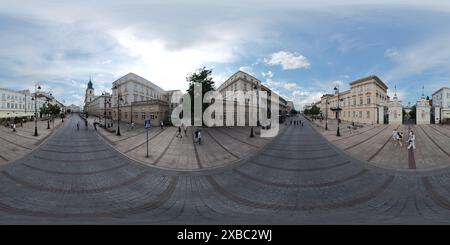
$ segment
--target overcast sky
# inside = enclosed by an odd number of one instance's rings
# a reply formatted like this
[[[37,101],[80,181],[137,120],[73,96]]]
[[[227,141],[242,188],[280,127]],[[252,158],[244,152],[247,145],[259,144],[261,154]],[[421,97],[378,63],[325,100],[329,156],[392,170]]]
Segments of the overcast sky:
[[[32,88],[35,82],[41,83],[44,90],[51,90],[55,96],[66,103],[81,105],[88,80],[92,76],[97,95],[111,88],[112,81],[132,71],[165,89],[187,89],[186,74],[204,66],[213,69],[214,80],[217,86],[239,69],[249,72],[286,98],[294,100],[297,106],[317,100],[323,92],[332,92],[335,84],[340,84],[341,91],[347,89],[349,82],[368,75],[378,75],[389,87],[392,96],[394,85],[405,105],[418,99],[424,84],[426,95],[430,95],[440,87],[450,85],[450,4],[437,1],[363,1],[312,1],[246,1],[236,0],[220,1],[143,1],[6,1],[0,0],[0,87],[17,89]]]

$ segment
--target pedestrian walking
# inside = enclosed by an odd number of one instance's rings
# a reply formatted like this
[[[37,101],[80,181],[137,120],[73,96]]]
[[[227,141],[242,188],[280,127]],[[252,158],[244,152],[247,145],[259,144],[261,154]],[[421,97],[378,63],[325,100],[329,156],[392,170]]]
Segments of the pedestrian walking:
[[[79,131],[79,122],[77,122],[77,131]]]
[[[95,122],[93,123],[94,129],[96,132],[97,130],[97,122]]]
[[[184,124],[183,122],[182,127],[185,135],[187,138],[187,128]]]
[[[411,148],[416,149],[415,142],[415,135],[413,131],[411,129],[410,135],[408,140],[409,144],[407,149],[409,150]]]
[[[349,134],[353,134],[353,129],[352,131],[353,127],[351,123],[347,126],[347,127],[349,131]]]
[[[160,125],[160,126],[162,130],[164,125],[162,121],[161,120]]]
[[[198,130],[195,130],[194,135],[194,141],[196,144],[198,137]]]
[[[16,126],[15,122],[12,126],[13,128],[13,132],[16,132]]]
[[[197,134],[198,142],[200,144],[201,144],[201,140],[202,138],[200,129]]]
[[[400,146],[401,148],[402,146],[402,144],[403,132],[397,132],[397,141]]]
[[[177,139],[178,137],[182,138],[181,129],[181,127],[178,127],[177,134],[176,135]]]
[[[88,130],[88,122],[86,118],[85,123],[85,129]]]
[[[22,119],[21,122],[21,127],[23,127],[24,119]]]
[[[394,129],[391,136],[393,141],[393,144],[396,145],[398,141],[397,139],[398,135],[397,129]]]

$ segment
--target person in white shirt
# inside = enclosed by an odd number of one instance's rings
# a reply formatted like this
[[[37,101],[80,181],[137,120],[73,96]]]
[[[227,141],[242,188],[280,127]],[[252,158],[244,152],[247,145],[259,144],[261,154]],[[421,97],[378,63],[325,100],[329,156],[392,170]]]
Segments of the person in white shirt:
[[[392,134],[393,144],[396,145],[398,141],[397,138],[398,138],[398,134],[397,129],[394,129]]]
[[[416,149],[415,142],[415,135],[413,131],[411,129],[410,135],[408,140],[409,144],[407,149],[411,149],[410,148]]]

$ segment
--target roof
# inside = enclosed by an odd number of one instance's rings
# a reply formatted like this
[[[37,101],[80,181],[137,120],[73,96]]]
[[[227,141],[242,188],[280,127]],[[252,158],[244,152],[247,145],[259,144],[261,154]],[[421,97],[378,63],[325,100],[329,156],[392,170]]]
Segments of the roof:
[[[240,73],[241,73],[254,79],[258,82],[261,83],[261,81],[252,75],[251,75],[248,73],[241,70],[239,70],[237,71],[228,78],[219,86],[217,90],[219,91],[222,90],[226,83],[230,80],[231,80],[231,78]]]
[[[440,92],[440,91],[445,89],[450,90],[450,88],[448,87],[443,87],[441,88],[432,94],[433,95],[434,95]]]
[[[162,88],[148,80],[138,75],[131,72],[129,72],[129,73],[121,77],[112,83],[114,84],[129,80],[134,80],[142,83],[146,83],[149,84],[154,87],[160,92],[164,92],[164,90]]]
[[[88,88],[86,89],[93,89],[93,84],[91,80],[91,79],[90,77],[88,84]]]
[[[350,85],[354,85],[360,83],[365,82],[370,80],[374,80],[382,86],[383,88],[388,89],[387,85],[379,78],[377,76],[373,75],[370,76],[366,77],[365,77],[354,81],[350,83]]]

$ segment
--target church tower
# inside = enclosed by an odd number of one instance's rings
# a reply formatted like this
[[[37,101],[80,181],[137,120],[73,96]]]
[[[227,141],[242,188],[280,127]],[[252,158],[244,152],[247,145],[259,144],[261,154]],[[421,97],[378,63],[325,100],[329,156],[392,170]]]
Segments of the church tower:
[[[85,98],[85,105],[89,104],[90,102],[94,100],[95,97],[94,92],[93,84],[92,82],[90,77],[86,91]]]

